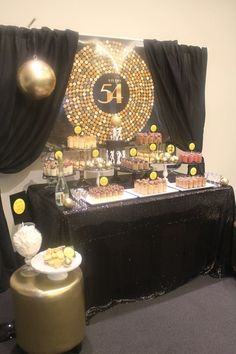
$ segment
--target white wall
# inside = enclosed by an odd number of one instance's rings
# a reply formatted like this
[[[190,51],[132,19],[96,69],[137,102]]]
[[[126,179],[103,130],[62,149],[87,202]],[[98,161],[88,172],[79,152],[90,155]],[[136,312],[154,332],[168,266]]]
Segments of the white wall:
[[[219,173],[228,177],[235,190],[236,190],[235,144],[234,140],[236,131],[235,115],[236,109],[236,0],[147,0],[143,1],[129,0],[110,1],[106,0],[70,0],[66,1],[50,0],[10,0],[6,1],[0,0],[0,24],[22,26],[26,27],[35,16],[36,20],[34,27],[46,26],[51,28],[64,29],[68,28],[77,31],[82,34],[92,34],[102,36],[136,38],[155,38],[161,40],[177,40],[181,43],[208,47],[208,63],[206,93],[206,120],[203,151],[206,162],[206,170]],[[12,227],[12,219],[10,211],[8,195],[25,189],[29,183],[41,182],[41,163],[37,161],[30,168],[15,175],[0,176],[0,184],[3,195],[4,208],[11,231]]]

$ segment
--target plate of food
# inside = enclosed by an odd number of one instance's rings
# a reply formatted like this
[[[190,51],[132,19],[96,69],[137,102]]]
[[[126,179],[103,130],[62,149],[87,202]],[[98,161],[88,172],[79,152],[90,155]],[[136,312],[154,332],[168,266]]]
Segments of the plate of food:
[[[82,262],[82,258],[80,254],[74,250],[73,246],[60,246],[55,248],[50,248],[37,254],[37,255],[33,257],[31,261],[31,265],[34,269],[40,273],[46,274],[49,279],[56,280],[62,280],[67,277],[69,272],[77,268]]]
[[[208,183],[207,181],[207,183],[201,186],[195,187],[187,187],[187,186],[184,188],[176,185],[176,183],[168,183],[168,186],[171,188],[175,189],[179,191],[190,191],[203,189],[212,188],[216,186],[211,183]]]
[[[109,203],[123,201],[124,201],[137,198],[136,197],[135,195],[131,195],[131,194],[125,191],[122,194],[122,195],[108,197],[96,198],[88,194],[86,197],[81,197],[81,199],[91,205],[96,205]]]
[[[174,193],[178,192],[178,190],[167,186],[166,190],[161,192],[151,193],[144,194],[137,192],[134,188],[130,189],[126,189],[127,192],[132,194],[140,198],[150,197],[154,196],[158,196],[160,195]]]

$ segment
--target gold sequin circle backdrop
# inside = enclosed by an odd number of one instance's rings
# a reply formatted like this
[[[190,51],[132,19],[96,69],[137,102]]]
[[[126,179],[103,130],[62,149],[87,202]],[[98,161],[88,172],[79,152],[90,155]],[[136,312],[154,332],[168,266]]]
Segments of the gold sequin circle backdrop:
[[[111,132],[113,127],[112,122],[113,113],[105,112],[99,108],[94,99],[93,92],[94,86],[98,79],[107,74],[116,74],[126,81],[129,91],[129,98],[127,103],[124,108],[119,112],[115,113],[121,120],[122,134],[122,140],[131,140],[139,130],[140,132],[146,124],[151,114],[154,102],[154,88],[151,76],[146,64],[139,54],[135,52],[134,47],[125,45],[120,42],[114,41],[102,41],[87,43],[83,48],[78,51],[75,57],[71,74],[69,80],[64,101],[64,109],[68,120],[74,126],[80,125],[84,134],[97,136],[99,143],[111,138]]]

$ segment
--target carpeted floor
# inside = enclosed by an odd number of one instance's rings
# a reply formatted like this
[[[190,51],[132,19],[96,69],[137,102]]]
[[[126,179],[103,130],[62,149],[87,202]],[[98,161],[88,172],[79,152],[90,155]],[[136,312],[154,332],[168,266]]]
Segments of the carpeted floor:
[[[118,305],[92,318],[86,330],[86,337],[80,354],[236,354],[236,278],[215,279],[208,276],[199,276],[183,286],[167,294],[152,300]],[[9,292],[0,294],[0,323],[13,319],[11,302]],[[18,354],[22,353],[16,345],[14,339],[7,342],[0,343],[0,354]]]

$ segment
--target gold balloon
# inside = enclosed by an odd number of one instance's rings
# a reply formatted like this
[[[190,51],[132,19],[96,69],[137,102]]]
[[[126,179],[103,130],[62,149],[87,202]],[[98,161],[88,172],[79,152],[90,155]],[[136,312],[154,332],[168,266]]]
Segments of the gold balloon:
[[[52,68],[48,64],[43,61],[34,58],[34,59],[27,61],[18,69],[17,74],[17,79],[18,85],[23,92],[28,95],[35,99],[41,99],[47,97],[52,93],[55,88],[56,82],[56,77],[54,72]]]
[[[220,182],[221,186],[227,186],[229,184],[229,180],[225,177],[221,177]]]
[[[112,116],[111,120],[111,124],[115,127],[119,127],[121,124],[121,117],[117,116],[119,115],[116,115]]]

